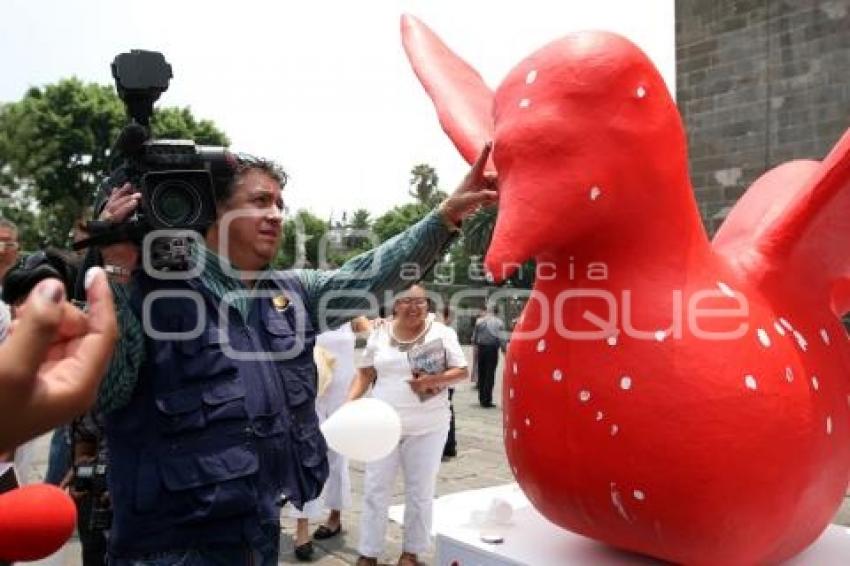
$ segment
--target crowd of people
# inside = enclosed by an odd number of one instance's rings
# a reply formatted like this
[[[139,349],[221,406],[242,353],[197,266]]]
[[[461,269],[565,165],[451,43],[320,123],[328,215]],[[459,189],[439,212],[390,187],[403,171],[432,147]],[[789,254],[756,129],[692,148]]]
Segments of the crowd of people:
[[[402,265],[417,264],[426,273],[453,240],[464,217],[496,198],[495,179],[483,173],[490,151],[489,143],[457,190],[434,211],[402,233],[332,271],[305,270],[275,271],[268,268],[281,243],[285,173],[273,163],[258,158],[234,157],[231,178],[216,186],[216,217],[192,249],[192,268],[185,278],[164,278],[141,268],[141,251],[135,242],[112,243],[89,251],[85,258],[51,248],[19,259],[18,233],[14,224],[0,219],[0,273],[3,283],[0,311],[0,368],[5,419],[0,441],[5,461],[25,456],[27,441],[53,428],[47,481],[68,489],[78,505],[78,526],[85,564],[278,564],[281,509],[296,521],[295,557],[310,561],[314,552],[311,541],[336,537],[343,531],[341,512],[352,504],[347,458],[328,449],[318,425],[345,402],[370,394],[394,407],[402,421],[402,439],[391,454],[366,466],[359,564],[375,564],[384,547],[388,507],[395,476],[401,471],[405,484],[404,542],[399,564],[414,565],[430,545],[431,508],[440,461],[456,454],[451,388],[470,376],[448,309],[436,313],[423,286],[404,279]],[[95,213],[98,220],[119,225],[133,215],[141,200],[137,189],[128,184],[104,192]],[[491,339],[497,328],[483,316],[474,331],[482,406],[490,404],[492,388]],[[420,369],[409,357],[418,347],[440,352],[445,362],[436,369]],[[374,315],[366,295],[391,297],[386,318],[369,321],[356,313]],[[78,280],[85,280],[86,297],[71,303]],[[330,512],[312,534],[307,520],[318,518],[325,508]],[[357,336],[367,342],[362,359],[354,360]]]

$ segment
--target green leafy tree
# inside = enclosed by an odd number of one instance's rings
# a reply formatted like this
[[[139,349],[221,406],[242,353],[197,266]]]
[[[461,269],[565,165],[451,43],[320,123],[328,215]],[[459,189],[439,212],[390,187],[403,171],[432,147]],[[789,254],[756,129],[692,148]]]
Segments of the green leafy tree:
[[[279,270],[293,267],[314,268],[324,268],[328,266],[320,265],[320,245],[327,242],[324,237],[328,230],[328,223],[306,210],[301,209],[293,216],[285,221],[284,228],[283,242],[275,260],[272,265]]]
[[[373,225],[373,229],[381,242],[385,241],[407,229],[428,214],[431,208],[417,202],[397,206],[382,215],[376,219]]]
[[[368,230],[371,226],[371,220],[369,211],[361,208],[356,210],[352,213],[351,220],[349,224],[349,227],[356,230]]]
[[[12,217],[14,209],[32,212],[32,218],[21,216],[19,226],[25,242],[66,246],[71,227],[92,200],[99,182],[110,170],[110,150],[126,120],[123,104],[112,87],[83,82],[73,77],[43,87],[31,88],[20,101],[4,104],[0,109],[0,164],[4,173],[0,183],[3,190],[0,215]],[[228,145],[228,139],[212,122],[196,119],[188,108],[163,108],[155,111],[152,121],[154,137],[189,139],[205,144]]]
[[[343,229],[344,236],[343,243],[345,250],[337,261],[346,259],[370,248],[372,244],[372,240],[368,235],[372,229],[372,222],[369,211],[365,209],[357,209],[352,213],[350,222]]]

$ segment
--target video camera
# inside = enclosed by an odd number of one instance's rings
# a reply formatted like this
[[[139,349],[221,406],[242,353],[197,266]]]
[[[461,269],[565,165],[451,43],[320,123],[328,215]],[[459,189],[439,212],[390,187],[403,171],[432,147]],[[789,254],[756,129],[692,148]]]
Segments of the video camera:
[[[189,140],[153,140],[150,128],[154,102],[167,90],[173,71],[161,53],[141,50],[118,54],[111,65],[119,96],[124,103],[129,119],[113,147],[112,157],[123,160],[102,183],[95,215],[100,212],[111,190],[129,181],[142,194],[138,212],[126,222],[119,224],[95,220],[86,224],[90,237],[74,244],[74,250],[94,245],[102,246],[122,241],[142,242],[145,235],[155,230],[188,230],[202,233],[215,220],[215,187],[232,179],[236,159],[222,147],[200,146]],[[183,256],[190,247],[166,237],[165,253],[152,262],[157,269],[185,269],[188,258]]]
[[[89,526],[91,531],[109,529],[112,521],[112,511],[110,502],[107,494],[108,490],[107,481],[107,465],[101,463],[75,464],[72,486],[73,490],[91,498],[92,505]]]

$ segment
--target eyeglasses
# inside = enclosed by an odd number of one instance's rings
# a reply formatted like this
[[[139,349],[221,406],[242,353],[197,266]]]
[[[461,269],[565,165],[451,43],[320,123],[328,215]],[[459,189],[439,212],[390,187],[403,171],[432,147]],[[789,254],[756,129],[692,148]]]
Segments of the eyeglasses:
[[[428,299],[426,298],[403,297],[395,300],[400,305],[405,306],[414,305],[412,306],[422,307],[428,305]]]
[[[11,251],[17,250],[19,246],[18,242],[12,241],[0,241],[0,253],[9,250],[13,250]]]

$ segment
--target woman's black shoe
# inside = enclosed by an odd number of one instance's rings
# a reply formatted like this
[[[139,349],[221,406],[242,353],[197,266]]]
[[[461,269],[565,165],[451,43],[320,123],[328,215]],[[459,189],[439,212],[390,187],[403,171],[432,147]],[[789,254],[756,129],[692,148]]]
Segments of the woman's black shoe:
[[[323,540],[331,538],[337,535],[341,532],[341,524],[336,527],[336,529],[332,530],[326,525],[321,525],[314,531],[313,538],[317,540]]]
[[[311,561],[314,552],[314,548],[311,541],[309,541],[301,545],[295,547],[294,552],[295,556],[298,560],[304,562]]]

